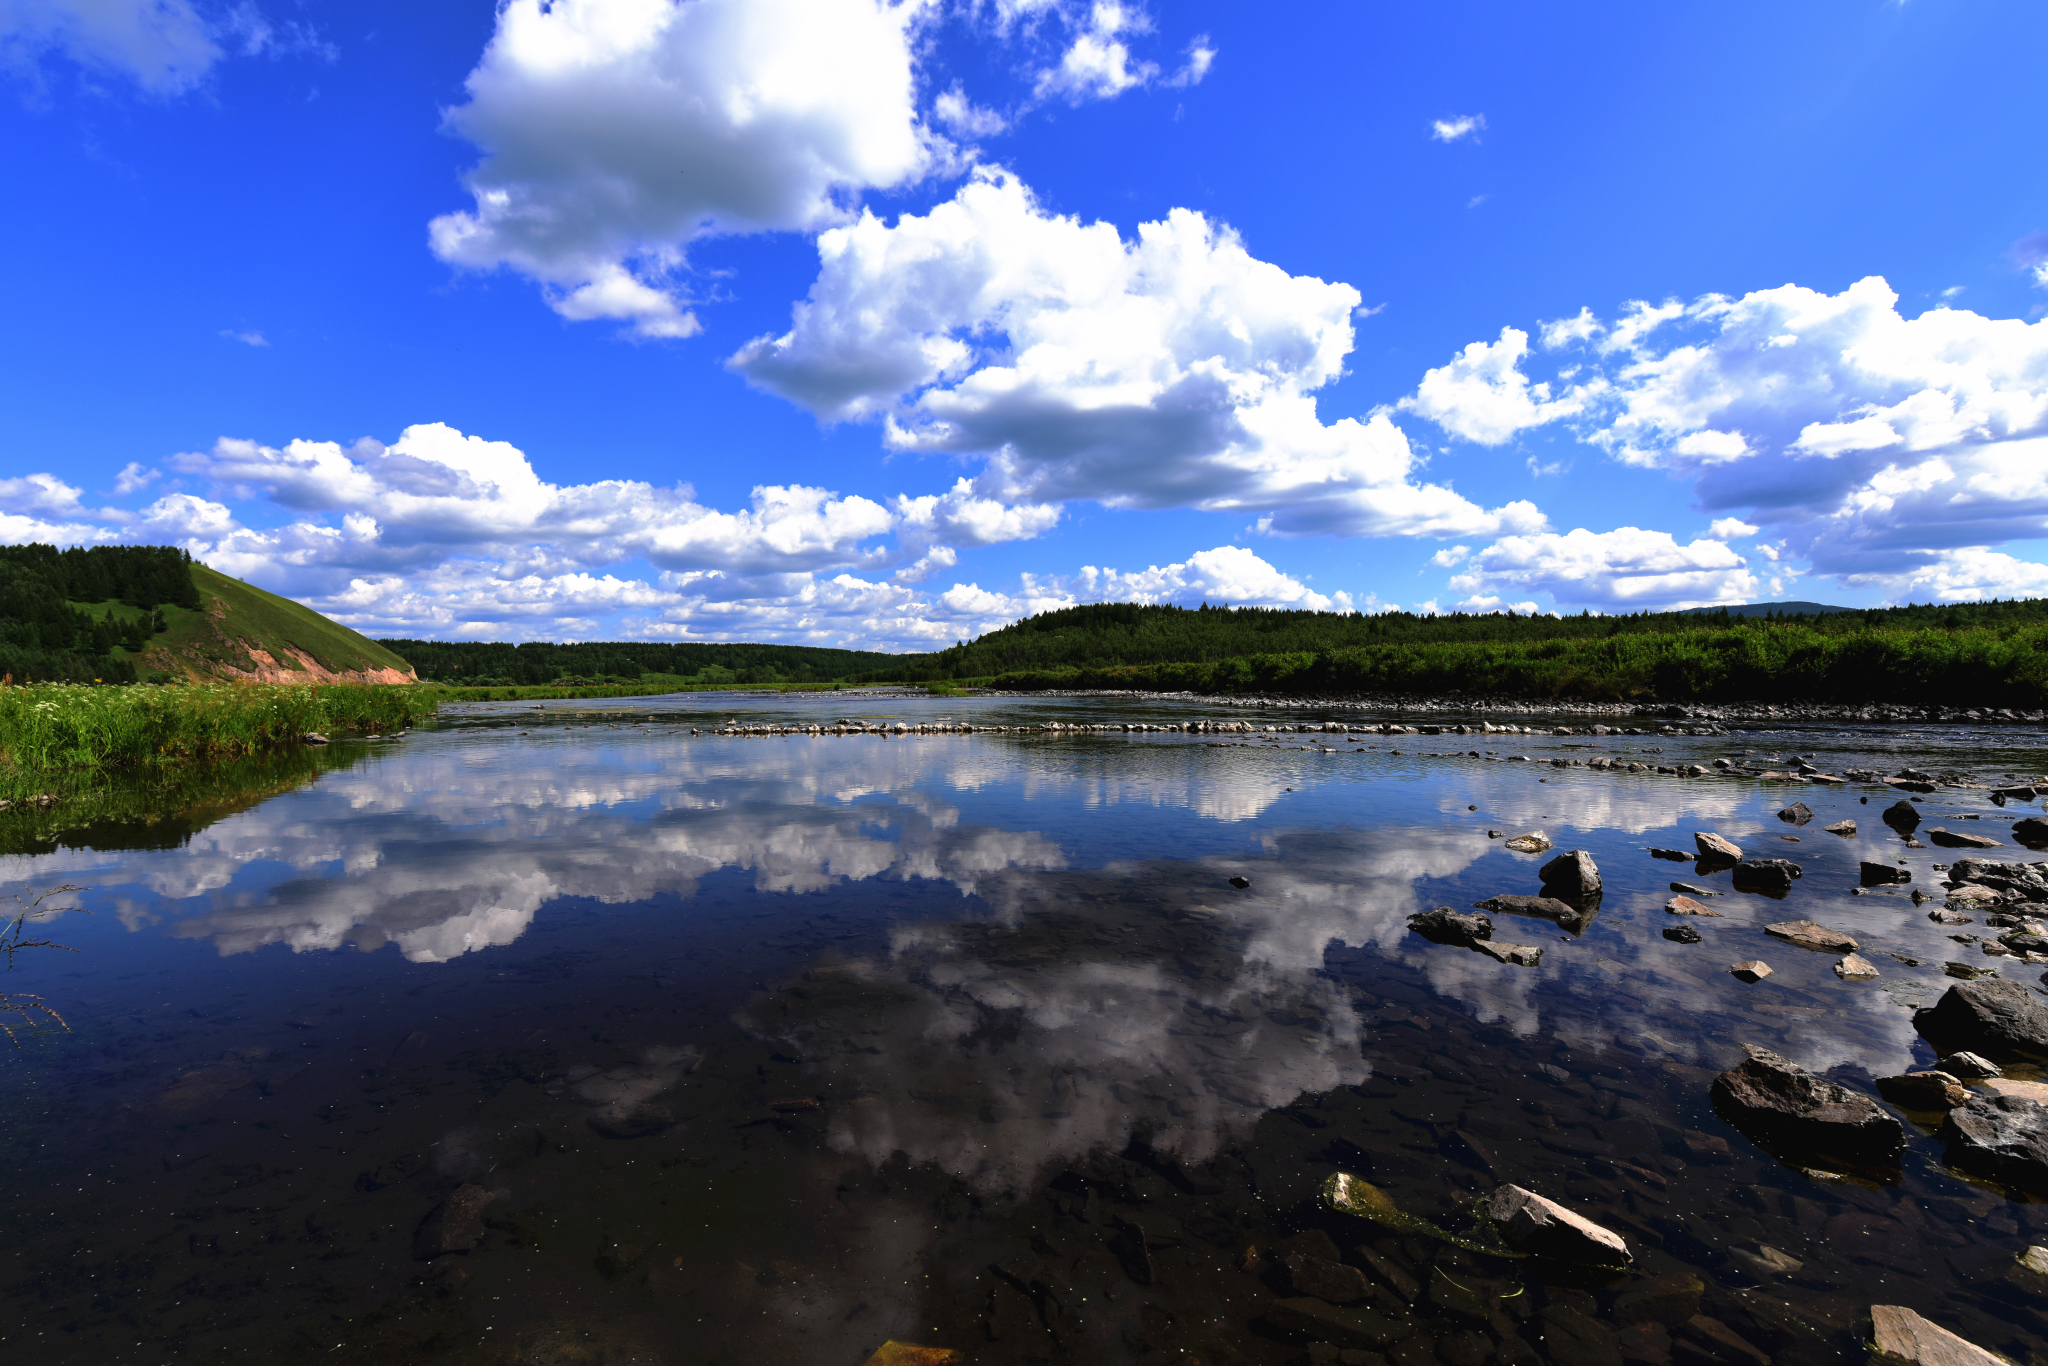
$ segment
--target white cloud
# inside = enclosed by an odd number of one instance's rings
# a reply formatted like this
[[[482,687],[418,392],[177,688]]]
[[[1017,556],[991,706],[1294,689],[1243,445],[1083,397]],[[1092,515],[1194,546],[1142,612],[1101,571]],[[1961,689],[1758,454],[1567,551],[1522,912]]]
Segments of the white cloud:
[[[729,362],[751,381],[834,421],[884,416],[887,443],[899,450],[987,457],[975,488],[1010,503],[1089,498],[1118,507],[1268,512],[1260,527],[1273,534],[1480,534],[1540,527],[1542,515],[1526,501],[1487,511],[1446,487],[1412,481],[1420,462],[1387,414],[1323,424],[1311,392],[1336,378],[1353,344],[1352,313],[1361,299],[1350,286],[1287,273],[1250,255],[1232,232],[1185,208],[1141,227],[1128,243],[1111,224],[1047,214],[1014,175],[984,167],[948,202],[888,226],[871,214],[820,235],[821,274],[784,335],[754,339]]]
[[[1683,546],[1666,532],[1624,527],[1602,534],[1582,528],[1564,533],[1506,537],[1476,554],[1466,571],[1448,581],[1452,591],[1480,596],[1507,592],[1546,593],[1561,604],[1608,606],[1628,610],[1671,608],[1745,601],[1756,593],[1757,580],[1740,557],[1718,540],[1698,539]]]
[[[0,479],[0,507],[13,511],[43,512],[61,516],[72,516],[81,513],[80,499],[83,491],[48,473],[36,473],[25,476]]]
[[[1483,114],[1453,116],[1433,121],[1431,127],[1431,139],[1446,143],[1451,143],[1470,138],[1476,140],[1479,133],[1485,130],[1487,123]]]
[[[1752,537],[1759,533],[1760,528],[1733,517],[1725,517],[1714,520],[1710,525],[1708,534],[1711,538],[1724,541]]]
[[[147,468],[138,462],[129,462],[117,475],[115,489],[117,495],[126,496],[142,490],[160,476],[158,471]]]
[[[1466,559],[1470,552],[1470,548],[1464,545],[1456,545],[1439,551],[1432,555],[1428,562],[1431,566],[1443,568],[1454,567]]]
[[[441,216],[430,225],[430,242],[441,259],[468,269],[512,268],[539,281],[551,305],[568,318],[624,320],[642,337],[687,336],[700,327],[675,279],[689,241],[704,234],[819,227],[846,218],[849,199],[863,190],[904,185],[920,179],[945,150],[918,117],[912,41],[925,4],[884,0],[506,0],[486,52],[467,80],[468,102],[447,111],[447,125],[486,153],[465,178],[475,209]]]
[[[257,331],[246,331],[229,329],[221,332],[222,337],[237,341],[249,346],[259,348],[267,347],[269,343],[262,333]]]
[[[1791,284],[1734,298],[1712,294],[1690,303],[1630,304],[1611,327],[1587,313],[1544,327],[1545,347],[1581,353],[1559,357],[1558,379],[1571,387],[1555,401],[1525,375],[1527,348],[1475,343],[1448,371],[1433,371],[1403,406],[1473,439],[1497,439],[1532,426],[1562,420],[1625,463],[1688,475],[1706,511],[1733,515],[1783,538],[1783,554],[1845,581],[1897,575],[1942,562],[1946,552],[2039,538],[2048,532],[2048,320],[2029,324],[1939,306],[1908,320],[1897,311],[1897,295],[1874,276],[1831,296]]]
[[[1879,588],[1895,603],[1935,601],[1980,601],[1992,598],[2048,597],[2048,565],[2024,560],[2002,552],[1980,549],[1962,549],[1942,552],[1925,563],[1896,573],[1872,573],[1844,579],[1853,586]]]
[[[1240,606],[1284,607],[1320,611],[1353,611],[1352,595],[1341,591],[1331,595],[1320,594],[1245,548],[1226,545],[1195,553],[1185,562],[1131,572],[1086,567],[1063,585],[1079,600],[1193,605],[1202,602]]]
[[[1455,604],[1456,610],[1472,613],[1506,612],[1525,615],[1536,615],[1541,608],[1534,600],[1511,602],[1499,595],[1483,594],[1470,597]]]
[[[0,60],[11,66],[27,67],[56,53],[89,70],[125,76],[147,93],[162,96],[180,95],[198,85],[225,54],[218,31],[190,0],[0,0]]]
[[[1112,99],[1128,90],[1150,83],[1160,75],[1157,64],[1147,61],[1133,61],[1129,47],[1121,35],[1148,30],[1150,25],[1142,12],[1113,0],[1099,0],[1090,7],[1088,23],[1076,34],[1058,64],[1038,72],[1034,92],[1037,97],[1058,96],[1076,104],[1089,99]]]
[[[1496,343],[1472,342],[1447,365],[1427,371],[1415,394],[1400,401],[1400,408],[1433,421],[1455,435],[1485,445],[1499,445],[1521,430],[1574,415],[1584,410],[1587,393],[1576,388],[1553,400],[1549,383],[1532,384],[1519,368],[1528,351],[1528,333],[1507,326]]]
[[[2030,273],[2035,284],[2048,289],[2048,231],[2028,235],[2015,243],[2012,249],[2012,256],[2015,262]]]
[[[956,82],[954,86],[938,95],[933,102],[933,116],[958,137],[969,138],[992,136],[1006,131],[1008,124],[1006,119],[996,111],[974,105],[965,94],[960,84]]]

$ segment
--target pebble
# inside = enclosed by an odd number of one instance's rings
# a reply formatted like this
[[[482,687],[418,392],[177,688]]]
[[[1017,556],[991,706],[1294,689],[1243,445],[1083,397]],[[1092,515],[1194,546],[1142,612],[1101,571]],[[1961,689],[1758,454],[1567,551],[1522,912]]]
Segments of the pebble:
[[[1732,965],[1730,969],[1731,974],[1748,983],[1755,983],[1770,975],[1772,971],[1768,964],[1760,960],[1747,960]]]

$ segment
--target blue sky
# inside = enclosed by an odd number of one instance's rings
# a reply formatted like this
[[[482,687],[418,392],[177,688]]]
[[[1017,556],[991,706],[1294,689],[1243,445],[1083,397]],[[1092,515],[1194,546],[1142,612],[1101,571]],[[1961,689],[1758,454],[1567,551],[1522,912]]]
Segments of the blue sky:
[[[1096,5],[1055,0],[522,0],[512,4],[12,0],[0,5],[0,151],[10,198],[0,231],[13,271],[0,539],[165,542],[375,634],[475,638],[709,638],[928,648],[1075,600],[1602,612],[1796,597],[1850,604],[2048,595],[2048,82],[2048,9],[2011,0],[1673,6]]]

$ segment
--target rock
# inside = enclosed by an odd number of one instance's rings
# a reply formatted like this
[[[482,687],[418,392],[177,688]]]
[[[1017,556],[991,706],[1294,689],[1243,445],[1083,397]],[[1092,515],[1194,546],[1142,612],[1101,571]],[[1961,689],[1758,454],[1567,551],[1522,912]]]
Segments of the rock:
[[[1933,793],[1936,789],[1934,782],[1916,779],[1896,777],[1884,779],[1887,785],[1903,791],[1919,793]]]
[[[1551,1200],[1519,1186],[1503,1184],[1486,1200],[1486,1214],[1508,1247],[1530,1255],[1573,1264],[1615,1268],[1626,1267],[1633,1260],[1622,1237]]]
[[[1575,927],[1581,917],[1579,909],[1556,898],[1515,894],[1500,894],[1475,904],[1477,909],[1496,913],[1520,915],[1550,920],[1569,927]]]
[[[1960,886],[1947,889],[1945,898],[1951,903],[1960,903],[1966,905],[2001,905],[2005,899],[2003,894],[1991,888],[1970,884],[1965,884]]]
[[[1943,1056],[1937,1060],[1937,1069],[1966,1081],[2004,1076],[2003,1070],[1996,1064],[1974,1052],[1960,1051]]]
[[[1902,1108],[1923,1111],[1948,1110],[1965,1103],[1971,1094],[1955,1076],[1939,1071],[1924,1071],[1895,1076],[1878,1078],[1875,1083],[1881,1096]]]
[[[1777,897],[1788,895],[1793,881],[1801,875],[1800,866],[1783,859],[1755,859],[1738,863],[1733,870],[1732,878],[1735,889]]]
[[[1665,860],[1680,862],[1692,862],[1694,856],[1681,850],[1675,850],[1652,847],[1649,851],[1652,857]]]
[[[1340,1262],[1295,1251],[1283,1257],[1296,1295],[1312,1296],[1337,1305],[1352,1304],[1367,1299],[1371,1293],[1371,1284],[1360,1270]]]
[[[1914,1026],[1923,1036],[1948,1049],[1962,1048],[1992,1054],[2023,1052],[2048,1056],[2048,1010],[2024,985],[2003,979],[1968,981],[1949,988],[1935,1005],[1915,1012]]]
[[[1685,923],[1666,927],[1661,934],[1665,939],[1684,944],[1696,944],[1702,942],[1702,934],[1694,927]]]
[[[2031,849],[2048,848],[2048,820],[2030,817],[2017,822],[2011,827],[2014,840]]]
[[[318,746],[330,744],[329,736],[315,732],[307,732],[302,737],[302,743]]]
[[[433,1209],[417,1228],[414,1239],[414,1255],[417,1260],[429,1260],[445,1254],[468,1251],[482,1242],[485,1236],[483,1210],[501,1195],[474,1184],[464,1184],[451,1193],[443,1203]]]
[[[1730,973],[1743,981],[1753,984],[1772,974],[1772,970],[1768,964],[1760,960],[1748,960],[1731,965]]]
[[[1551,842],[1543,832],[1538,831],[1516,836],[1505,841],[1504,847],[1515,852],[1535,854],[1545,852],[1552,847]]]
[[[2048,1297],[2048,1249],[2037,1245],[2027,1248],[2016,1256],[2005,1277],[2008,1282],[2033,1297]]]
[[[1777,1144],[1802,1152],[1825,1152],[1849,1159],[1895,1163],[1903,1147],[1903,1128],[1870,1098],[1813,1075],[1806,1069],[1767,1049],[1746,1045],[1749,1056],[1743,1064],[1717,1075],[1711,1089],[1715,1112],[1753,1139],[1766,1145]]]
[[[1853,819],[1846,819],[1823,827],[1823,831],[1847,838],[1852,838],[1856,836],[1858,829],[1856,823]]]
[[[1995,1181],[2039,1193],[2048,1191],[2048,1108],[2039,1101],[2018,1095],[1972,1094],[1964,1104],[1951,1110],[1938,1136],[1949,1143],[1948,1161],[1957,1168]],[[2012,1085],[2002,1079],[1992,1084]]]
[[[1975,923],[1974,918],[1959,911],[1940,909],[1928,913],[1928,918],[1935,923],[1944,925],[1953,926]]]
[[[1803,827],[1814,818],[1814,812],[1801,800],[1777,812],[1779,820]]]
[[[1910,801],[1901,800],[1881,813],[1881,819],[1894,830],[1903,834],[1913,832],[1920,824],[1920,812]]]
[[[1573,900],[1598,894],[1602,888],[1601,877],[1593,857],[1584,850],[1570,850],[1547,862],[1539,871],[1539,878],[1545,894],[1569,900]]]
[[[1667,885],[1671,891],[1688,895],[1694,897],[1717,897],[1725,894],[1718,891],[1683,882],[1673,882]]]
[[[1803,947],[1827,952],[1852,953],[1859,947],[1856,940],[1845,933],[1822,926],[1809,920],[1774,923],[1765,927],[1765,932],[1774,937]]]
[[[1707,906],[1689,896],[1681,895],[1672,898],[1664,905],[1668,914],[1687,916],[1715,918],[1723,918],[1722,913]]]
[[[1708,832],[1696,832],[1694,836],[1700,862],[1710,864],[1731,864],[1741,860],[1743,852],[1739,846],[1717,834]]]
[[[1873,1348],[1879,1359],[1908,1366],[2006,1366],[2003,1359],[1932,1323],[1910,1309],[1899,1306],[1872,1305]]]
[[[1251,883],[1249,879],[1241,875],[1235,875],[1228,879],[1228,884],[1234,888],[1241,889],[1246,889],[1250,887]]]
[[[2005,893],[2009,899],[2048,902],[2048,863],[2007,862],[1967,857],[1955,861],[1950,870],[1950,883],[1980,885]]]
[[[1432,942],[1468,947],[1491,938],[1493,929],[1491,920],[1487,916],[1459,913],[1446,906],[1410,916],[1408,923],[1411,930]]]
[[[1689,1362],[1703,1361],[1730,1366],[1770,1366],[1771,1358],[1719,1320],[1705,1315],[1696,1315],[1673,1329],[1673,1339],[1693,1350],[1684,1357]]]
[[[1277,1300],[1266,1305],[1263,1315],[1264,1322],[1284,1336],[1334,1344],[1341,1348],[1382,1348],[1406,1335],[1410,1326],[1397,1323],[1369,1308],[1338,1308],[1315,1298],[1300,1297]]]
[[[885,1342],[864,1362],[862,1366],[953,1366],[964,1361],[961,1354],[951,1349],[911,1344],[892,1339]]]
[[[1760,1278],[1792,1275],[1803,1268],[1804,1263],[1773,1247],[1760,1244],[1753,1250],[1739,1247],[1729,1248],[1730,1255],[1751,1274]]]
[[[1912,876],[1910,870],[1891,864],[1863,861],[1859,865],[1860,884],[1867,887],[1910,883]]]
[[[2040,932],[2030,927],[2023,927],[2006,930],[1998,936],[1998,943],[2013,953],[2034,954],[2048,953],[2048,937],[2044,937]]]
[[[2048,1083],[2012,1079],[2001,1077],[1984,1079],[1981,1083],[1984,1092],[1991,1095],[2011,1097],[2048,1105]]]
[[[1542,949],[1538,946],[1509,944],[1500,942],[1486,941],[1470,945],[1473,949],[1504,964],[1533,967],[1540,964]]]
[[[2007,801],[2018,801],[2025,802],[2035,800],[2040,792],[2033,786],[2008,786],[1993,789],[1990,795],[1992,799],[2002,805]]]
[[[2001,847],[2001,842],[1986,836],[1953,832],[1940,828],[1929,830],[1928,837],[1931,842],[1941,847],[1984,849]]]
[[[1999,977],[1996,968],[1978,966],[1954,961],[1950,961],[1943,964],[1943,971],[1946,976],[1966,981]]]
[[[1837,962],[1834,966],[1835,975],[1844,980],[1871,980],[1880,976],[1876,966],[1868,960],[1855,953],[1850,953]]]
[[[1611,1313],[1614,1320],[1623,1324],[1656,1323],[1668,1328],[1683,1322],[1698,1312],[1705,1287],[1698,1275],[1683,1273],[1645,1279],[1634,1284],[1615,1299]]]

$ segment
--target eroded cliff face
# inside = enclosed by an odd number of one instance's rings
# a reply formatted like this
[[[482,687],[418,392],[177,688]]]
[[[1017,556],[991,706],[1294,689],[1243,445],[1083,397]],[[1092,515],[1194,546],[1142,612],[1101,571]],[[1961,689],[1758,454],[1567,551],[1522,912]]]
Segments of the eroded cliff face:
[[[361,683],[404,684],[418,682],[415,671],[383,668],[331,670],[305,651],[289,644],[283,647],[288,660],[280,660],[270,651],[228,631],[226,605],[216,596],[208,611],[207,629],[202,638],[179,647],[157,646],[142,651],[137,663],[140,670],[182,674],[192,678],[233,680],[277,684]]]

